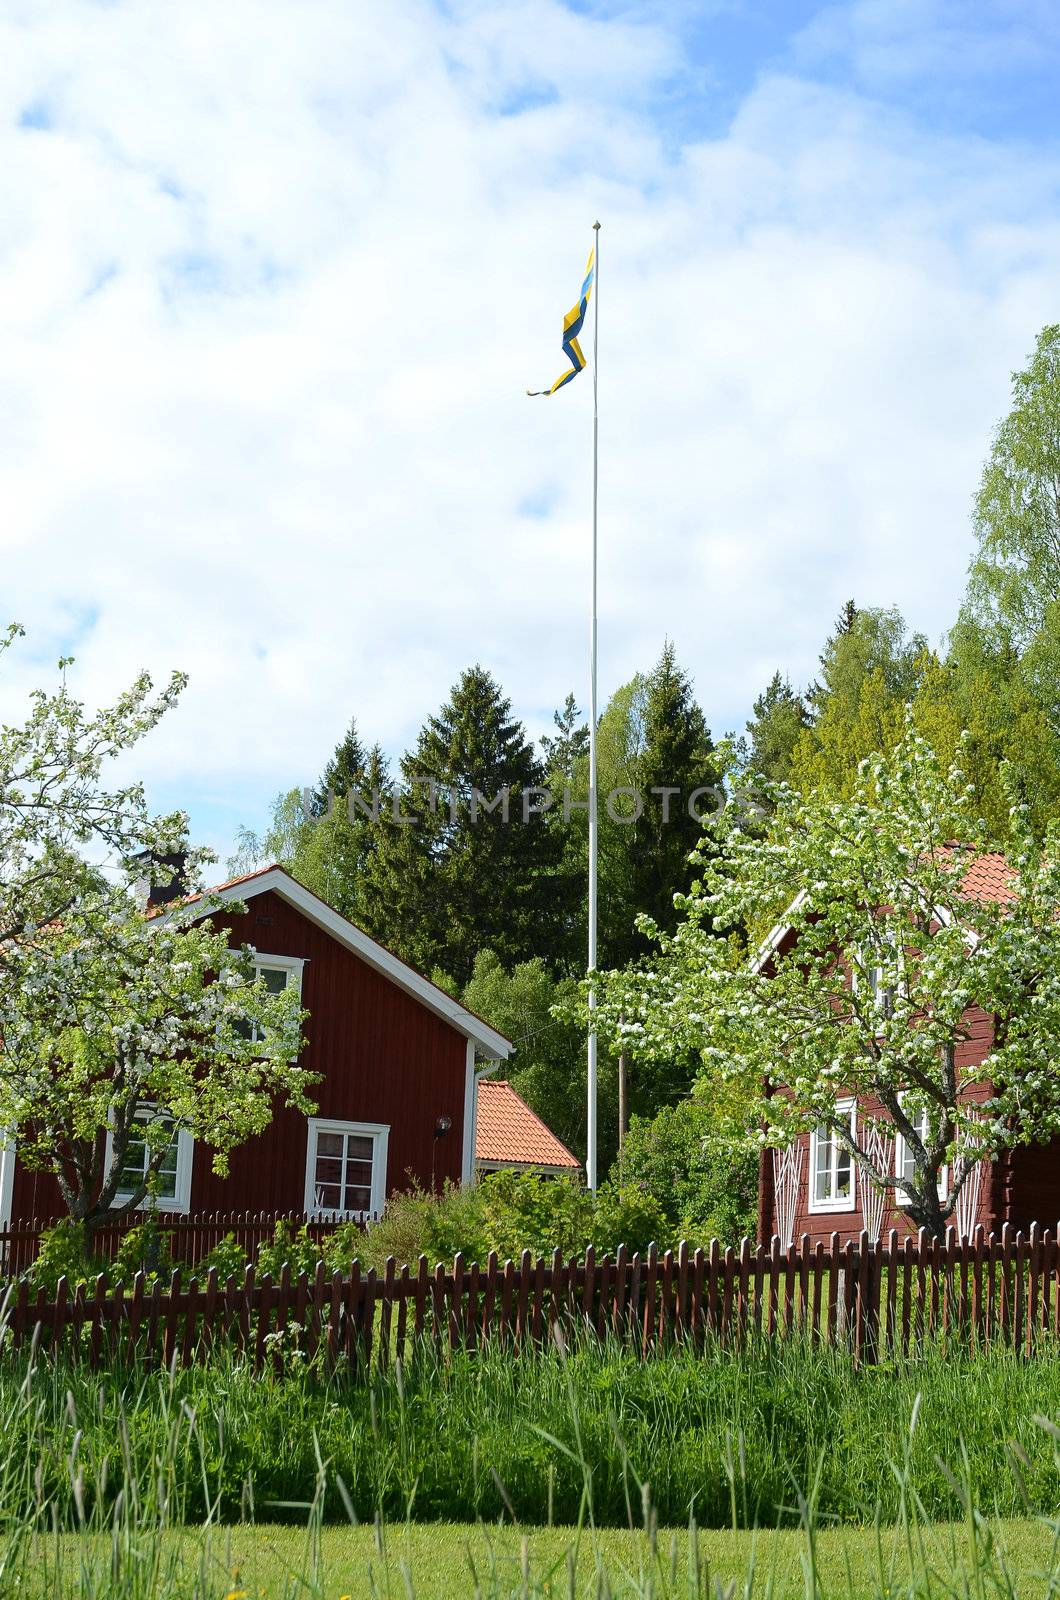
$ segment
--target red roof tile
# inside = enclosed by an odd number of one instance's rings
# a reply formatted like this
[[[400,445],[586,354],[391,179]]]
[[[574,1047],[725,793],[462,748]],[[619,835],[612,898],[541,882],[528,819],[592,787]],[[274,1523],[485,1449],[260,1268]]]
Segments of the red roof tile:
[[[559,1168],[575,1172],[580,1171],[580,1163],[524,1101],[506,1080],[481,1079],[478,1085],[478,1103],[475,1146],[476,1161]]]
[[[1000,904],[1012,904],[1018,896],[1012,885],[1016,875],[1014,869],[1001,852],[988,852],[975,857],[971,862],[965,876],[963,886],[969,897],[984,902]]]

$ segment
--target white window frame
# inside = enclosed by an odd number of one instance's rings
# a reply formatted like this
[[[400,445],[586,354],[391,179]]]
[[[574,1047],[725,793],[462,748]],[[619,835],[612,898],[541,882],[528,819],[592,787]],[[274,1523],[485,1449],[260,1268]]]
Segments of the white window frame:
[[[299,1005],[301,1004],[303,973],[306,958],[268,954],[255,950],[253,957],[255,978],[266,970],[282,970],[287,972],[287,987],[296,987]],[[255,1025],[251,1042],[257,1042],[260,1036]]]
[[[908,1147],[903,1135],[895,1128],[894,1153],[894,1175],[900,1181],[896,1193],[900,1205],[909,1201],[909,1191],[902,1186],[901,1181],[904,1177],[903,1169],[908,1151]],[[939,1199],[944,1202],[949,1198],[949,1164],[944,1162],[939,1174]],[[923,1107],[923,1115],[927,1117],[927,1109]],[[904,1107],[904,1096],[900,1096],[900,1100]]]
[[[137,1203],[136,1209],[151,1209],[174,1214],[187,1214],[190,1209],[194,1154],[194,1139],[186,1129],[177,1128],[177,1159],[174,1196],[153,1196],[148,1193]],[[106,1135],[104,1173],[109,1171],[113,1153],[113,1127],[109,1120]],[[111,1201],[111,1208],[127,1205],[133,1191],[118,1190]],[[157,1107],[145,1106],[137,1120],[150,1120]]]
[[[808,1198],[808,1209],[813,1214],[854,1212],[857,1208],[857,1164],[851,1155],[849,1196],[820,1200],[816,1198],[817,1153],[819,1129],[815,1128],[810,1131]],[[836,1101],[836,1114],[849,1113],[851,1136],[855,1137],[856,1121],[856,1100],[852,1098]],[[834,1185],[836,1166],[835,1152],[839,1149],[838,1142],[833,1138],[832,1176]]]
[[[892,1012],[895,998],[906,998],[906,984],[901,979],[894,989],[882,988],[883,965],[868,966],[865,957],[865,950],[859,947],[857,959],[866,972],[866,982],[875,1010],[886,1019]],[[861,984],[857,967],[851,966],[851,989],[854,994],[859,993]],[[898,941],[893,929],[889,929],[884,932],[883,942],[896,949]]]
[[[381,1213],[385,1204],[388,1149],[390,1125],[377,1123],[316,1117],[307,1119],[307,1146],[304,1199],[304,1212],[318,1216],[346,1219],[361,1219]],[[315,1171],[317,1156],[317,1137],[320,1132],[346,1134],[373,1139],[370,1204],[367,1210],[338,1210],[317,1205],[315,1187]]]

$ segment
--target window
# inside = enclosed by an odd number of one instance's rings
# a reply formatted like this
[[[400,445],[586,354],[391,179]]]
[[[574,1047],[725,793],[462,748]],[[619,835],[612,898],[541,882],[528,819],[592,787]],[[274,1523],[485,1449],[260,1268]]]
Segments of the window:
[[[885,1017],[890,1017],[893,1012],[895,995],[897,991],[894,986],[884,986],[882,965],[868,965],[870,956],[863,948],[858,953],[858,961],[865,974],[863,981],[873,1000],[876,1010]],[[883,943],[892,950],[897,950],[897,941],[893,930],[887,928],[882,935]],[[856,994],[859,987],[858,969],[854,968],[851,975],[852,988]]]
[[[185,1212],[189,1210],[194,1146],[191,1136],[183,1130],[173,1130],[172,1119],[148,1107],[137,1112],[127,1147],[114,1204],[124,1204],[144,1181],[152,1155],[152,1149],[144,1133],[137,1131],[136,1124],[161,1122],[171,1130],[171,1137],[158,1171],[156,1195],[145,1195],[141,1203],[145,1207],[153,1205],[162,1211]],[[109,1171],[113,1150],[113,1132],[108,1128],[104,1169]]]
[[[855,1202],[855,1175],[850,1151],[840,1143],[833,1129],[822,1125],[813,1131],[810,1138],[810,1180],[809,1209],[816,1212],[853,1210]],[[849,1112],[851,1133],[854,1133],[855,1103],[851,1100],[837,1103],[836,1109],[839,1116]]]
[[[915,1173],[915,1162],[913,1152],[900,1133],[896,1133],[895,1142],[895,1175],[906,1184],[911,1183]],[[930,1134],[929,1120],[927,1108],[923,1107],[910,1114],[910,1120],[919,1138],[926,1142]],[[943,1166],[939,1173],[939,1197],[944,1200],[948,1193],[948,1166]],[[908,1198],[908,1190],[899,1190],[899,1199]]]
[[[282,994],[292,983],[296,988],[300,999],[302,980],[302,972],[305,962],[303,958],[258,954],[254,958],[255,976],[263,979],[267,990],[272,994]],[[247,1022],[240,1025],[240,1032],[256,1041],[260,1036],[256,1025]]]
[[[309,1120],[305,1202],[306,1212],[327,1212],[334,1215],[362,1216],[381,1212],[385,1198],[389,1125],[336,1121],[314,1118]]]

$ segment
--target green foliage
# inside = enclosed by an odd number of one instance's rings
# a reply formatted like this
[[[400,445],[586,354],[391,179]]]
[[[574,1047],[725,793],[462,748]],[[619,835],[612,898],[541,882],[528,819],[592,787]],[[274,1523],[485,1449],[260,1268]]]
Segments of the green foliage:
[[[654,1197],[663,1214],[656,1237],[682,1238],[702,1246],[713,1238],[734,1246],[745,1236],[753,1238],[757,1230],[758,1145],[743,1128],[728,1126],[720,1120],[716,1108],[692,1097],[672,1107],[664,1107],[651,1118],[633,1117],[626,1140],[621,1169],[625,1188]]]
[[[902,737],[907,706],[914,697],[932,658],[923,635],[910,633],[897,609],[849,609],[828,641],[821,659],[821,679],[806,693],[813,712],[812,724],[803,730],[792,750],[790,775],[792,784],[806,794],[818,791],[846,799],[854,790],[860,760],[874,754],[890,752]]]
[[[277,1100],[309,1110],[310,1075],[297,1063],[303,1017],[294,992],[272,997],[254,971],[250,950],[230,951],[228,937],[201,920],[213,902],[176,895],[164,918],[145,917],[138,893],[144,881],[172,888],[178,861],[189,891],[195,888],[207,853],[188,848],[186,815],[150,816],[140,783],[110,792],[104,785],[104,767],[133,747],[174,703],[184,683],[179,677],[155,700],[146,674],[114,706],[89,719],[62,679],[57,693],[35,692],[25,724],[0,728],[0,1126],[16,1135],[21,1164],[53,1174],[72,1218],[90,1226],[113,1212],[131,1211],[153,1190],[175,1133],[181,1130],[214,1149],[214,1170],[224,1173],[230,1149],[267,1127]],[[99,1137],[108,1126],[112,1136],[107,1168],[100,1170]],[[91,853],[110,857],[114,867],[105,874],[88,863]]]
[[[614,1176],[599,1187],[591,1223],[591,1236],[597,1253],[605,1252],[613,1256],[620,1245],[624,1244],[629,1252],[645,1252],[652,1243],[668,1249],[678,1242],[660,1198],[636,1183],[623,1182]]]
[[[1027,369],[1013,374],[1013,408],[998,428],[976,501],[975,526],[980,546],[971,569],[966,611],[970,617],[1009,636],[1021,653],[1037,651],[1045,643],[1045,654],[1051,657],[1060,588],[1060,324],[1043,327]],[[1054,684],[1045,691],[1056,705]]]
[[[65,1277],[71,1287],[80,1282],[92,1282],[106,1267],[104,1260],[88,1249],[84,1227],[71,1219],[64,1219],[41,1234],[36,1258],[27,1276],[33,1286],[54,1294],[60,1278]]]
[[[895,1197],[916,1223],[940,1237],[975,1163],[1021,1143],[1047,1140],[1060,1131],[1060,1082],[1050,1068],[1060,1046],[1060,828],[1039,848],[1024,809],[1014,805],[1007,851],[1020,893],[1003,911],[988,895],[970,896],[964,880],[984,838],[964,771],[944,768],[911,724],[893,754],[864,762],[849,801],[775,787],[776,807],[768,837],[746,835],[721,818],[699,892],[687,900],[687,920],[672,937],[661,935],[659,957],[642,971],[608,974],[599,987],[598,1027],[633,1053],[667,1060],[698,1051],[704,1096],[726,1090],[745,1102],[751,1120],[762,1119],[768,1142],[783,1142],[812,1127],[824,1125],[851,1154],[863,1178]],[[984,1061],[962,1068],[961,1051],[972,1006],[995,1017],[993,1045]],[[867,1133],[901,1134],[913,1159],[913,1175],[899,1179],[889,1162],[868,1153]],[[745,946],[746,930],[765,927],[781,913],[791,932],[762,962]],[[977,1107],[967,1091],[981,1081],[992,1086],[986,1106]],[[844,1099],[852,1094],[862,1106],[854,1129]],[[863,1109],[866,1096],[879,1101],[884,1113],[876,1118]],[[942,1168],[949,1171],[948,1193],[940,1193]]]
[[[585,1148],[585,1039],[583,1031],[572,1023],[559,1021],[551,1012],[555,1005],[571,1001],[577,993],[577,981],[570,978],[556,980],[540,957],[506,970],[494,951],[480,950],[462,997],[465,1005],[488,1021],[513,1042],[515,1049],[508,1076],[517,1091],[565,1145],[574,1150]],[[603,1075],[602,1117],[614,1122],[616,1107],[613,1073]]]
[[[477,1195],[481,1209],[484,1238],[501,1259],[516,1259],[525,1249],[535,1256],[549,1256],[557,1247],[566,1256],[582,1253],[588,1240],[592,1237],[594,1208],[592,1196],[580,1182],[564,1178],[544,1178],[533,1172],[501,1171],[485,1175],[478,1184]]]
[[[172,1527],[210,1515],[211,1521],[295,1515],[319,1493],[317,1516],[346,1524],[351,1508],[361,1522],[497,1522],[513,1513],[522,1525],[579,1521],[590,1482],[594,1524],[623,1528],[640,1515],[640,1483],[650,1484],[653,1510],[662,1526],[789,1526],[799,1521],[797,1486],[807,1485],[822,1521],[884,1525],[912,1515],[961,1521],[965,1495],[1002,1515],[1056,1516],[1057,1476],[1054,1439],[1034,1418],[1060,1416],[1060,1357],[1048,1352],[1030,1361],[1000,1350],[974,1359],[935,1349],[916,1362],[856,1369],[847,1355],[794,1342],[745,1351],[674,1349],[644,1362],[637,1350],[574,1340],[566,1360],[547,1347],[540,1355],[424,1351],[399,1371],[341,1372],[329,1381],[289,1364],[281,1382],[263,1378],[221,1352],[209,1366],[154,1373],[41,1361],[31,1374],[8,1361],[0,1365],[0,1419],[11,1469],[0,1476],[1,1526],[77,1528],[90,1517],[109,1561],[125,1561],[139,1541],[109,1536],[131,1503],[147,1527]],[[968,1592],[1016,1594],[1019,1587]],[[154,1581],[134,1593],[159,1593]]]
[[[281,1219],[276,1223],[272,1240],[259,1245],[257,1252],[256,1271],[258,1275],[270,1274],[274,1279],[278,1279],[285,1264],[289,1264],[292,1278],[296,1278],[302,1271],[312,1278],[317,1263],[323,1253],[320,1245],[312,1239],[305,1224],[296,1231],[287,1219]]]
[[[665,1248],[678,1242],[658,1200],[636,1185],[621,1186],[616,1179],[602,1185],[596,1199],[575,1180],[543,1176],[535,1171],[505,1171],[485,1174],[474,1188],[449,1185],[437,1195],[415,1186],[390,1198],[383,1214],[346,1253],[328,1244],[328,1262],[346,1268],[352,1255],[380,1271],[390,1255],[400,1263],[415,1264],[421,1254],[433,1263],[451,1260],[458,1251],[469,1261],[485,1262],[491,1250],[502,1260],[518,1260],[524,1250],[548,1258],[557,1247],[567,1256],[581,1256],[589,1243],[612,1254],[622,1242],[631,1250],[645,1250],[652,1241]]]
[[[688,856],[701,837],[701,825],[687,810],[693,791],[720,785],[732,757],[728,747],[716,748],[688,677],[677,661],[673,644],[667,640],[651,673],[639,674],[613,693],[600,719],[598,734],[600,965],[622,965],[646,949],[636,926],[637,913],[646,912],[666,928],[675,922],[674,896],[688,888],[692,877]],[[587,812],[575,809],[566,830],[568,853],[584,875],[587,859]],[[588,796],[588,759],[584,756],[574,759],[571,792],[582,803]],[[710,795],[699,795],[696,812],[709,812],[715,802]],[[639,816],[632,795],[621,790],[637,792],[644,802]],[[666,789],[680,790],[677,794],[652,793]]]
[[[565,946],[577,885],[564,868],[561,837],[525,807],[539,805],[545,771],[494,678],[479,666],[464,671],[445,705],[424,726],[413,749],[400,762],[404,793],[400,822],[388,810],[374,826],[373,847],[365,866],[366,895],[360,919],[367,929],[423,971],[439,966],[463,986],[469,980],[478,950],[489,946],[509,965],[539,954],[550,960]],[[508,808],[485,809],[506,789]]]
[[[237,1241],[234,1233],[228,1232],[197,1265],[195,1270],[200,1279],[205,1278],[211,1268],[217,1271],[219,1282],[223,1284],[231,1277],[241,1282],[248,1264],[247,1253]]]
[[[138,1272],[142,1271],[148,1276],[168,1280],[173,1265],[168,1236],[161,1227],[156,1214],[149,1212],[143,1222],[128,1230],[122,1238],[112,1264],[108,1270],[108,1278],[111,1283],[121,1282],[126,1286],[130,1285]]]
[[[810,724],[810,717],[803,699],[793,688],[789,680],[778,671],[753,705],[753,718],[746,724],[750,743],[741,747],[742,765],[747,772],[760,774],[773,781],[786,781],[791,778],[794,752],[803,732]]]
[[[369,1265],[381,1269],[390,1255],[401,1263],[415,1263],[422,1254],[432,1262],[450,1259],[459,1251],[468,1259],[484,1261],[488,1252],[483,1225],[481,1195],[478,1188],[446,1184],[440,1193],[430,1193],[413,1180],[407,1189],[391,1195],[380,1218],[369,1226],[366,1236],[354,1252]]]

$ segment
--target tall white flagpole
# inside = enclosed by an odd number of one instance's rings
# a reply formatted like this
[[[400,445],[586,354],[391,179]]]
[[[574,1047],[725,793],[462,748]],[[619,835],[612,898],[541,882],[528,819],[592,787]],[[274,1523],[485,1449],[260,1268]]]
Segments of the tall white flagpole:
[[[594,260],[593,419],[593,471],[590,662],[589,775],[588,952],[588,968],[591,973],[597,966],[597,856],[598,834],[597,759],[597,522],[598,492],[598,340],[599,316],[599,247],[600,225],[598,220],[594,225],[595,239]],[[587,1058],[587,1146],[586,1169],[588,1188],[594,1193],[597,1188],[597,1035],[590,1019]],[[595,990],[590,987],[589,998],[590,1014],[596,1005]]]

